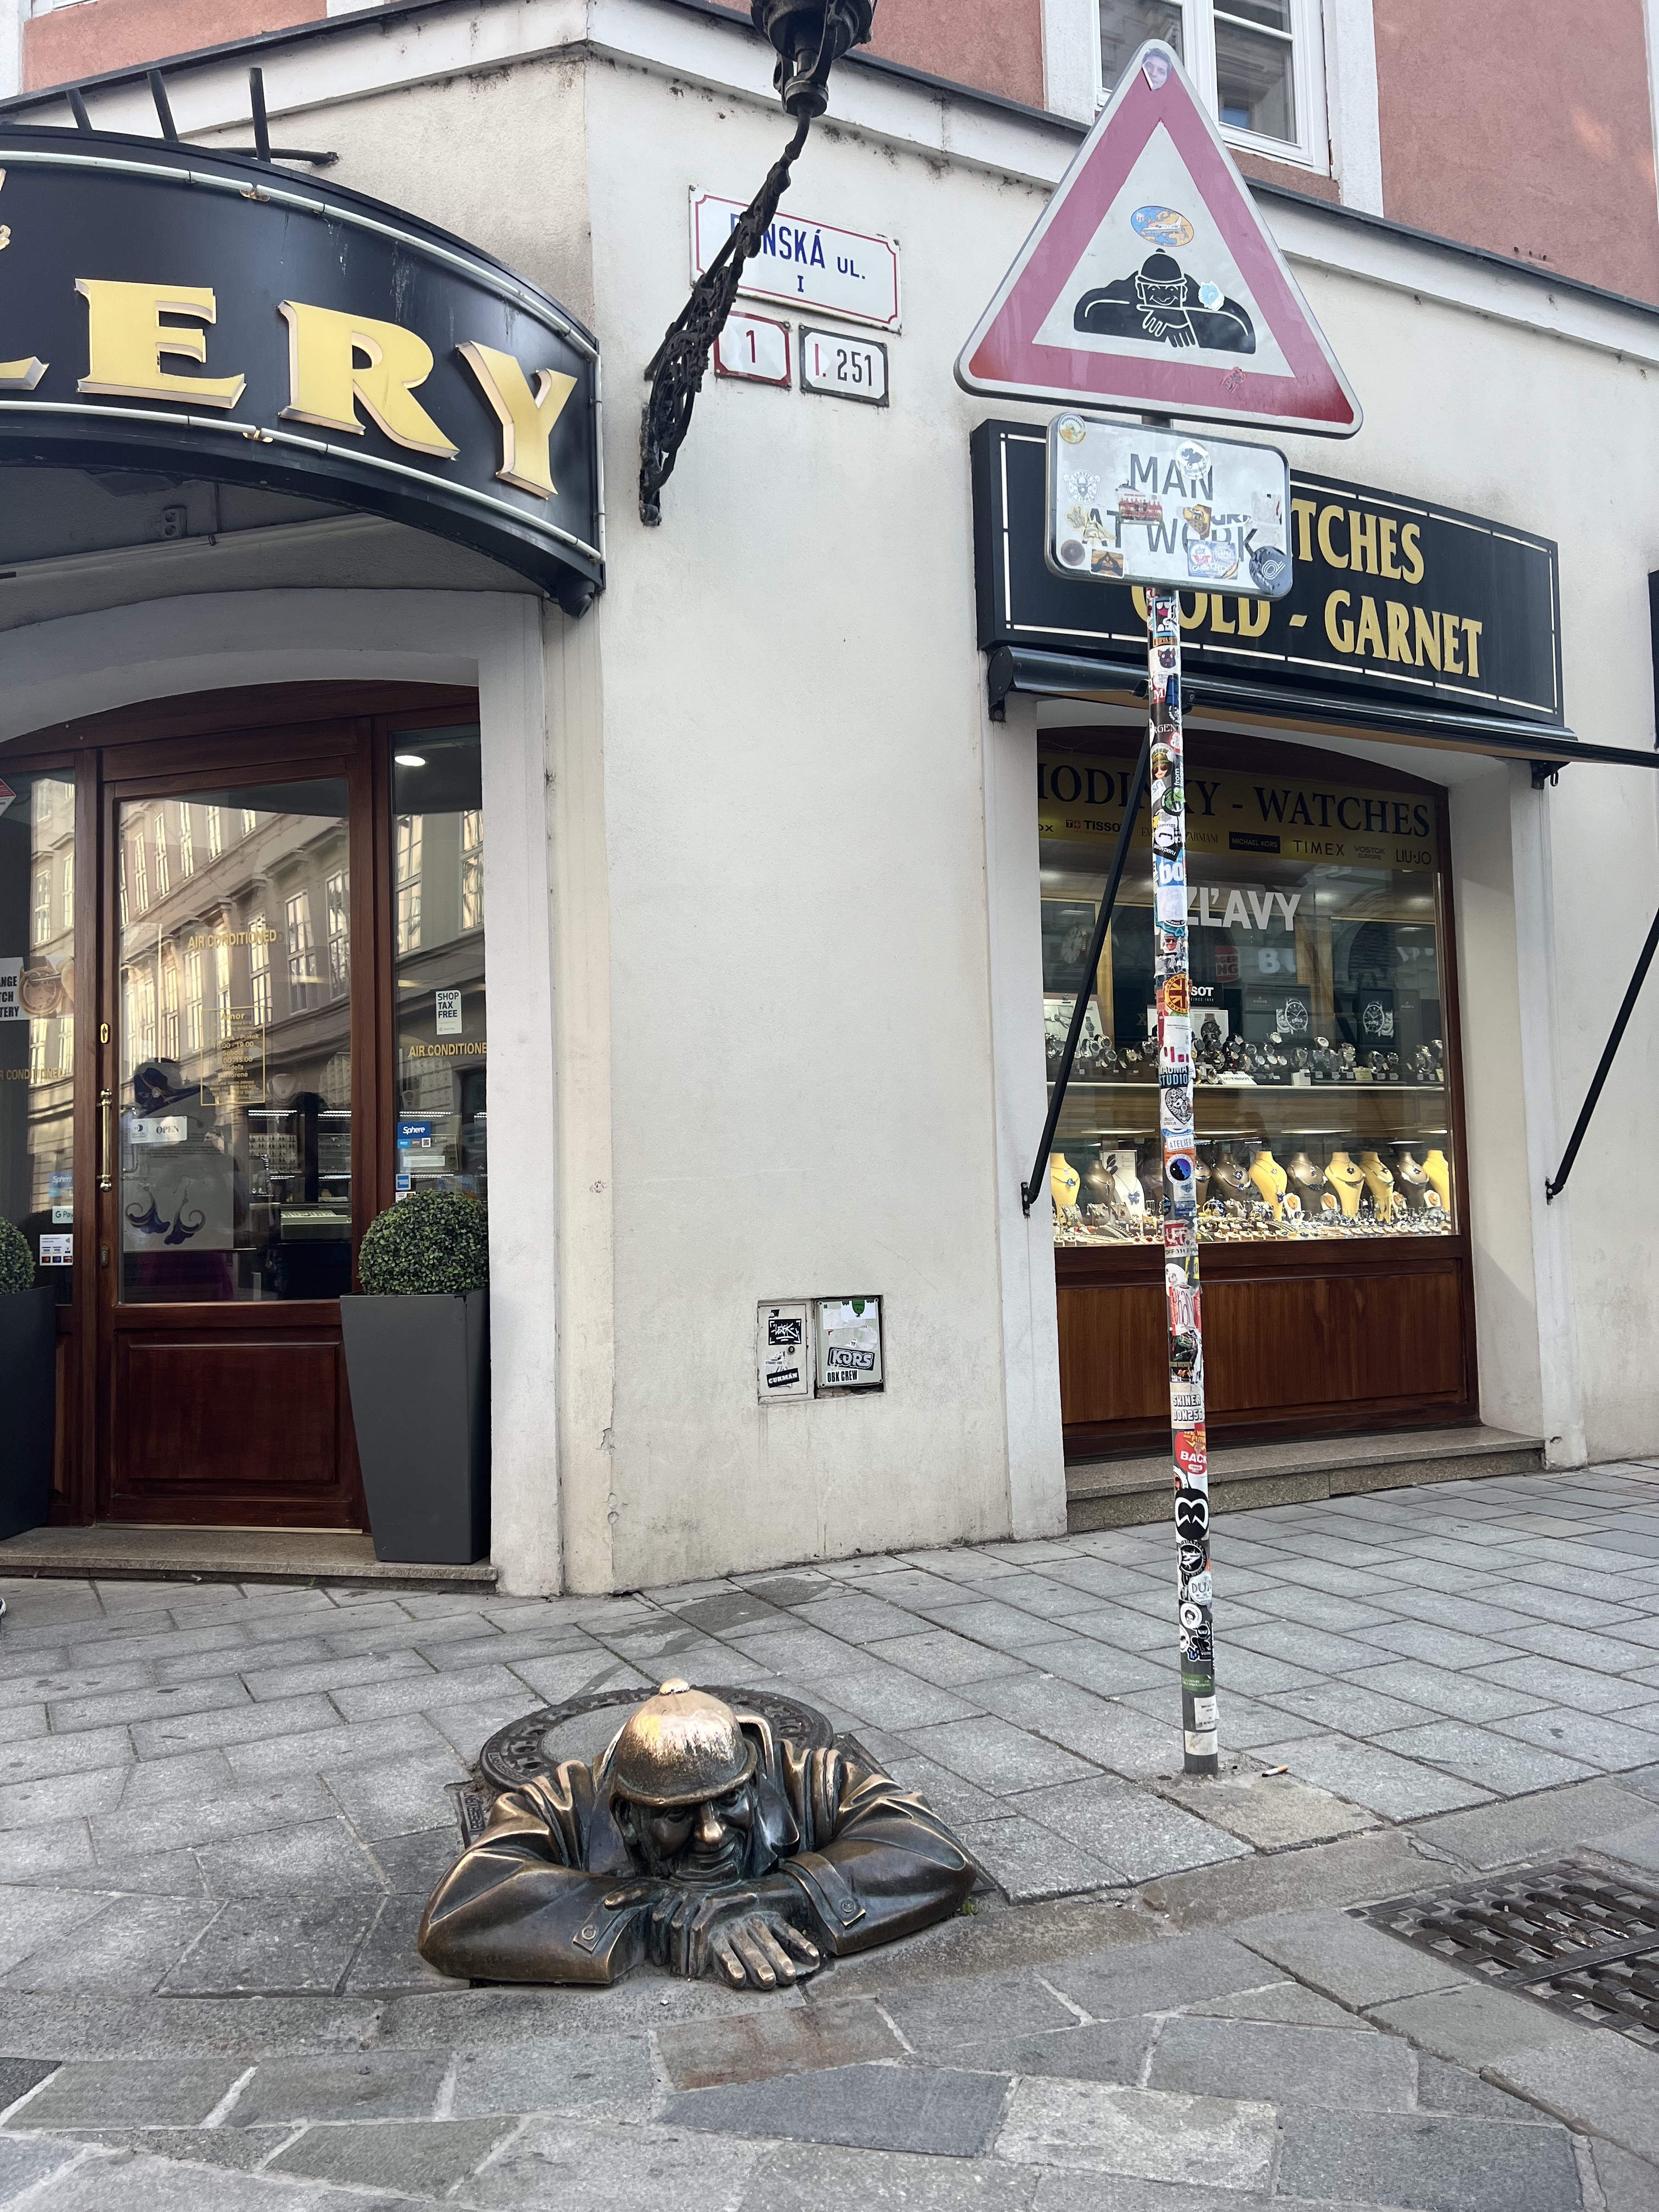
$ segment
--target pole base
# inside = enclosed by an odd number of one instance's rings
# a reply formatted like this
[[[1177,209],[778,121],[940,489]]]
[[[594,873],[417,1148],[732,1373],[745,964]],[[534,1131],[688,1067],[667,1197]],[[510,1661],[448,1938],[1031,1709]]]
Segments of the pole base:
[[[1188,1776],[1218,1778],[1219,1771],[1219,1761],[1218,1753],[1200,1754],[1185,1753],[1184,1758],[1184,1771]]]

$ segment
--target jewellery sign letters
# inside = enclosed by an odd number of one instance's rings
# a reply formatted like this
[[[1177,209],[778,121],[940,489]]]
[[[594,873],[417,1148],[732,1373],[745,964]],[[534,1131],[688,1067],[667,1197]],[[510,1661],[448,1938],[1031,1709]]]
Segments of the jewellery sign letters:
[[[42,465],[146,467],[331,499],[463,542],[534,578],[575,612],[603,579],[596,420],[598,353],[592,338],[553,301],[481,252],[398,210],[234,155],[118,136],[12,126],[0,130],[0,217],[6,226],[4,351],[0,365],[0,459]]]

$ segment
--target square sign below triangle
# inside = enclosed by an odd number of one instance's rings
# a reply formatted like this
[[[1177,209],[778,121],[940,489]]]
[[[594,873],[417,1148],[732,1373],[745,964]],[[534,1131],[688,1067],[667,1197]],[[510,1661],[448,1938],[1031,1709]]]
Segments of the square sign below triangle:
[[[1170,47],[1154,40],[1143,45],[1015,260],[957,362],[957,380],[967,391],[999,398],[1076,404],[1347,437],[1361,427],[1361,408],[1209,114]]]

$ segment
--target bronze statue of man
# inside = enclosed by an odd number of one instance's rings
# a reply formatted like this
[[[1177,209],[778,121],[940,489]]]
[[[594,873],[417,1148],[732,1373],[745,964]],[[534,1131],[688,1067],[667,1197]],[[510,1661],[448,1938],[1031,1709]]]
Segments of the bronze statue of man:
[[[734,1985],[776,1990],[816,1971],[825,1954],[842,1955],[907,1934],[955,1912],[969,1893],[977,1871],[967,1853],[921,1800],[836,1748],[811,1748],[776,1735],[765,1720],[672,1680],[635,1711],[593,1767],[574,1760],[498,1797],[487,1826],[435,1889],[417,1938],[421,1954],[441,1972],[477,1980],[611,1984],[647,1959],[689,1978],[709,1974]]]

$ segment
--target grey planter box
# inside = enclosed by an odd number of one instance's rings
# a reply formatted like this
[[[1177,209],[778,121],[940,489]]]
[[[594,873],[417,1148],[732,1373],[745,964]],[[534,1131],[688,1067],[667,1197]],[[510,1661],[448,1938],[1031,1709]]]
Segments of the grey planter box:
[[[339,1303],[356,1435],[376,1558],[386,1563],[469,1565],[486,1555],[489,1543],[488,1291],[480,1290],[457,1296],[344,1296]]]
[[[0,1419],[4,1447],[0,1452],[0,1540],[47,1523],[49,1511],[56,1416],[56,1306],[51,1285],[0,1297]]]

